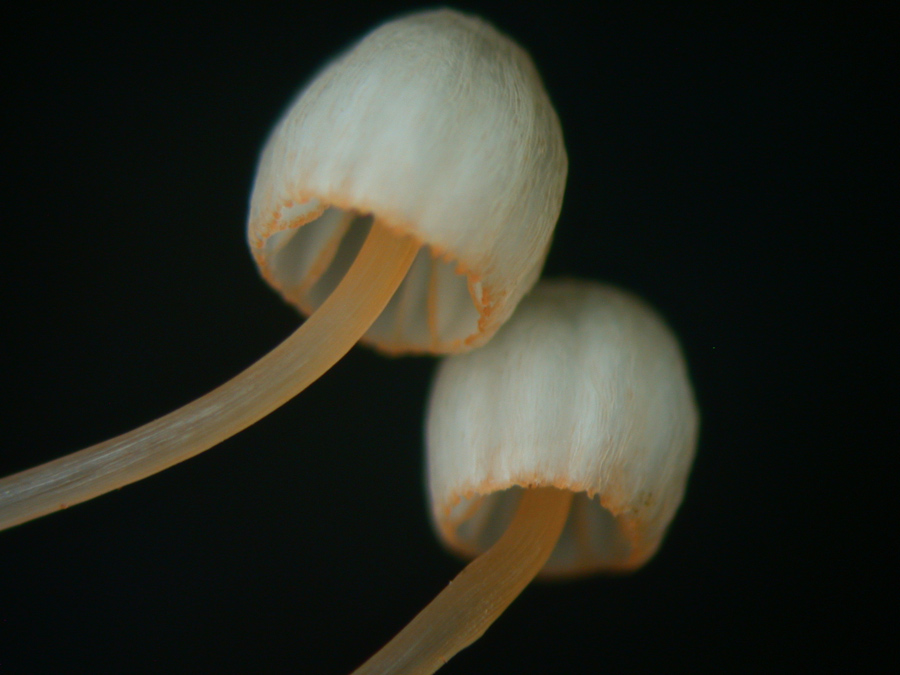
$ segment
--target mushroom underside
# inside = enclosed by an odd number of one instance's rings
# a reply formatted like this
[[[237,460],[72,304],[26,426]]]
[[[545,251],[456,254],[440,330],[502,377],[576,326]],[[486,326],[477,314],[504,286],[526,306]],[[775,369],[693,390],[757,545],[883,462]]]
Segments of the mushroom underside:
[[[423,244],[403,282],[383,312],[366,333],[363,340],[389,354],[402,351],[444,353],[461,345],[470,337],[479,333],[479,310],[470,288],[470,280],[457,261],[446,255],[438,254],[429,244]],[[377,217],[329,206],[315,219],[302,224],[310,212],[321,208],[317,199],[300,205],[292,205],[281,212],[279,221],[288,224],[263,242],[259,260],[265,275],[287,300],[306,314],[311,314],[330,296],[353,262]]]
[[[616,571],[632,567],[630,563],[635,547],[622,520],[601,504],[601,496],[582,491],[574,493],[570,510],[558,542],[540,574],[542,578],[577,576],[602,571]],[[448,510],[437,508],[437,521],[442,537],[453,550],[466,557],[473,557],[493,546],[508,528],[527,488],[514,486],[506,489],[463,497]]]

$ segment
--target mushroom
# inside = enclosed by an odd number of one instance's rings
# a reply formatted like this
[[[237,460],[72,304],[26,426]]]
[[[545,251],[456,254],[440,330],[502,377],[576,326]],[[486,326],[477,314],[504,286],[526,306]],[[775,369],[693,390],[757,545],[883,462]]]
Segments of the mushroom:
[[[0,481],[0,528],[9,527],[86,500],[145,477],[206,450],[243,429],[292,398],[331,367],[360,339],[385,353],[445,353],[473,348],[488,341],[539,275],[561,205],[568,165],[559,121],[527,52],[484,21],[448,10],[422,12],[383,24],[330,64],[298,96],[267,141],[260,160],[251,199],[248,229],[250,247],[263,276],[310,317],[295,333],[250,368],[198,400],[133,431]]]
[[[656,313],[633,295],[591,281],[540,282],[489,344],[478,351],[446,358],[438,370],[430,399],[426,431],[428,481],[433,522],[443,543],[464,557],[479,556],[402,631],[355,674],[432,673],[456,653],[476,640],[538,573],[547,578],[636,570],[657,551],[683,497],[697,442],[698,415],[684,359],[674,335]]]

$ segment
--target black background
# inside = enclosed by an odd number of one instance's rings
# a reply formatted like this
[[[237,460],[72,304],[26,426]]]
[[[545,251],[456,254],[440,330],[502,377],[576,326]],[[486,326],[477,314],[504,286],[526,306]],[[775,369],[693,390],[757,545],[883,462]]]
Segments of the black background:
[[[571,165],[566,200],[545,274],[607,279],[644,295],[668,317],[688,355],[703,416],[700,448],[686,501],[659,556],[635,576],[530,587],[483,639],[449,663],[443,673],[645,672],[798,670],[860,663],[896,638],[896,532],[887,498],[894,485],[897,342],[887,330],[896,305],[886,301],[897,223],[884,198],[897,187],[881,116],[897,81],[878,78],[889,62],[882,17],[861,15],[839,3],[764,7],[736,2],[712,11],[635,6],[501,5],[473,2],[459,6],[484,15],[527,47],[540,68],[563,123]],[[68,9],[21,3],[4,11],[2,102],[3,388],[1,473],[10,473],[126,431],[202,394],[252,362],[294,330],[299,317],[260,281],[247,253],[243,227],[256,157],[266,133],[296,89],[329,57],[381,20],[414,5],[386,2],[375,8],[298,1],[280,8]],[[267,672],[347,673],[390,638],[456,574],[461,564],[437,545],[426,517],[422,472],[422,419],[432,360],[388,360],[356,348],[325,377],[269,418],[202,456],[121,491],[0,534],[0,673]]]

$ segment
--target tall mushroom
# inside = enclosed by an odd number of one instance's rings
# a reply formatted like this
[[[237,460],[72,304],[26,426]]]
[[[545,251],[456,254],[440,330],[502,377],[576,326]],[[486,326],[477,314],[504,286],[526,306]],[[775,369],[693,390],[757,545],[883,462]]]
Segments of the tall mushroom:
[[[698,416],[684,358],[673,334],[654,311],[630,294],[591,282],[540,282],[488,345],[470,353],[446,358],[437,374],[430,400],[427,425],[428,479],[433,521],[443,543],[463,556],[477,556],[442,593],[384,648],[357,671],[355,675],[430,674],[481,635],[538,573],[548,577],[637,569],[655,553],[683,497],[697,439]]]
[[[491,337],[539,275],[561,204],[568,165],[559,122],[530,58],[519,46],[479,19],[444,10],[419,13],[384,24],[328,66],[305,88],[272,133],[262,153],[251,200],[248,230],[251,249],[264,277],[310,317],[292,336],[240,375],[203,397],[166,416],[123,435],[0,481],[0,528],[9,527],[99,495],[152,474],[203,451],[243,429],[296,395],[340,359],[360,339],[385,352],[445,353],[479,346]]]

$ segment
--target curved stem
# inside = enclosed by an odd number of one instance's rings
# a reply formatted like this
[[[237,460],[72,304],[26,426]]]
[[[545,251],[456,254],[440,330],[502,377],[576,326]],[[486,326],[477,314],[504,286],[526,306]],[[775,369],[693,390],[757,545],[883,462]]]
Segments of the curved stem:
[[[419,248],[410,237],[399,238],[375,222],[353,265],[328,299],[285,341],[246,370],[208,394],[167,415],[127,433],[69,455],[0,480],[0,529],[7,528],[92,498],[141,479],[207,450],[267,415],[306,388],[346,354],[380,314],[404,278]]]
[[[525,490],[511,525],[494,546],[473,561],[391,641],[352,675],[431,675],[458,652],[476,641],[524,589],[542,568],[554,548],[566,522],[573,493],[550,488]]]

